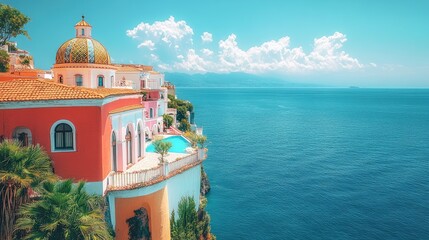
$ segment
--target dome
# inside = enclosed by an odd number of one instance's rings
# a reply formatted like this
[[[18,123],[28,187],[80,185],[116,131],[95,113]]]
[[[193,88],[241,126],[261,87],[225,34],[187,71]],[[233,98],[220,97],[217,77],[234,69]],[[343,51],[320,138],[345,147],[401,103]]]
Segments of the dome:
[[[102,44],[95,40],[91,38],[81,38],[77,37],[67,41],[61,45],[56,54],[56,64],[71,63],[83,63],[106,64],[110,64],[110,57],[106,49]]]

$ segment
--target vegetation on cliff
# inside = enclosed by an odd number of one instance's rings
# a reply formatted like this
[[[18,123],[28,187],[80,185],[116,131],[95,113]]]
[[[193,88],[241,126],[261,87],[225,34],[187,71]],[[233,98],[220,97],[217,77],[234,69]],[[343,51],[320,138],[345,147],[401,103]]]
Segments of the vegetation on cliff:
[[[0,145],[0,228],[0,239],[12,239],[13,233],[13,227],[15,223],[17,212],[20,206],[30,201],[30,189],[39,190],[43,181],[51,181],[56,179],[56,176],[53,174],[50,159],[40,146],[34,146],[22,147],[19,142],[10,140],[4,140]]]
[[[207,201],[203,196],[200,200],[200,204],[198,210],[196,210],[196,205],[194,199],[191,197],[185,197],[180,200],[178,207],[177,218],[176,220],[174,209],[170,217],[171,235],[171,240],[213,240],[217,238],[211,233],[210,222],[210,218],[208,214],[205,209]]]
[[[88,239],[113,239],[104,220],[103,208],[104,210],[104,200],[99,196],[91,195],[85,192],[84,188],[85,182],[80,182],[75,186],[71,180],[66,180],[53,183],[49,182],[44,182],[40,200],[31,203],[22,207],[19,212],[19,217],[16,224],[16,229],[28,232],[23,239],[45,239],[50,240],[63,239],[67,240]]]
[[[39,145],[21,146],[19,141],[4,140],[0,145],[0,239],[4,240],[19,239],[112,239],[104,219],[104,204],[100,197],[87,194],[84,190],[84,183],[79,183],[74,187],[72,180],[59,181],[53,173],[50,159],[45,151]]]

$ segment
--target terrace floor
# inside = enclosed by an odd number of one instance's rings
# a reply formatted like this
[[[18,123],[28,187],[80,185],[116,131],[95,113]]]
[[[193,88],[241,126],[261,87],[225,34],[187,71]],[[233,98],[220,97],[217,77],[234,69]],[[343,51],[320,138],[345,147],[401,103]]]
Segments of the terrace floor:
[[[159,163],[159,159],[158,159],[160,155],[158,153],[150,152],[145,152],[143,158],[141,159],[136,163],[125,171],[126,172],[133,172],[157,167]],[[178,158],[182,158],[186,156],[190,155],[190,153],[175,153],[169,152],[165,159],[166,161],[171,162],[175,161]],[[152,142],[149,142],[145,144],[145,148],[144,149],[148,148],[146,147]],[[163,135],[164,138],[174,135]]]

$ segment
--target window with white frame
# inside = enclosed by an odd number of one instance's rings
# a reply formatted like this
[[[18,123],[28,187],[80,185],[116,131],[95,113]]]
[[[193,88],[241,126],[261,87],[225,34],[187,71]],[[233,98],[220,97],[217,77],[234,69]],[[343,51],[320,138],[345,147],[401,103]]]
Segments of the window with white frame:
[[[66,120],[60,120],[58,121],[52,125],[51,130],[50,137],[51,135],[51,148],[52,152],[71,151],[75,151],[76,149],[76,131],[74,126],[70,121]]]

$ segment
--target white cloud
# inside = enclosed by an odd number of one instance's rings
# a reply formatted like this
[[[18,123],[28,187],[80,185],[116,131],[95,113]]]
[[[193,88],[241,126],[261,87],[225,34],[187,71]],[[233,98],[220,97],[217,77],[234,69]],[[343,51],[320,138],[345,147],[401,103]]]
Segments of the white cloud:
[[[235,34],[229,35],[227,39],[219,41],[218,54],[215,59],[212,58],[213,52],[209,49],[201,49],[202,55],[197,55],[194,51],[188,52],[187,56],[183,58],[179,64],[173,64],[173,70],[189,72],[195,71],[200,72],[235,72],[258,73],[274,72],[283,73],[300,73],[322,71],[340,71],[345,70],[358,69],[363,67],[356,58],[351,57],[341,49],[343,45],[347,40],[344,34],[337,32],[330,36],[324,36],[314,40],[313,48],[311,52],[305,53],[301,47],[292,48],[290,45],[290,37],[283,37],[277,40],[272,40],[245,50],[240,48]]]
[[[150,54],[151,57],[153,61],[159,62],[158,61],[160,60],[158,56],[154,54]]]
[[[152,24],[142,22],[132,29],[126,31],[127,36],[136,39],[152,40],[156,42],[160,40],[168,44],[170,44],[192,36],[193,34],[193,29],[184,21],[176,21],[174,17],[170,16],[168,20],[162,21],[157,21]]]
[[[199,48],[193,44],[194,30],[183,20],[176,21],[173,16],[164,21],[157,21],[151,24],[142,22],[134,28],[126,32],[128,36],[139,41],[138,47],[145,51],[144,56],[149,64],[156,64],[163,70],[186,72],[219,72],[272,73],[297,74],[313,72],[324,72],[347,71],[363,68],[363,64],[342,49],[347,40],[346,35],[337,31],[332,36],[324,36],[314,39],[313,48],[309,51],[305,52],[301,46],[292,47],[290,38],[286,36],[276,39],[267,41],[259,45],[246,49],[241,48],[236,35],[231,33],[226,39],[219,41],[217,47],[207,48]],[[201,36],[203,42],[213,42],[212,34],[205,31]],[[365,66],[376,66],[374,63]]]
[[[373,67],[377,67],[377,64],[376,63],[372,63],[371,61],[370,65]]]
[[[206,49],[202,49],[201,51],[204,55],[209,56],[213,55],[213,51],[209,49],[205,48]]]
[[[209,64],[212,64],[201,57],[197,54],[196,53],[194,49],[189,49],[186,57],[180,62],[173,65],[173,69],[181,69],[187,72],[197,72],[201,73],[203,72],[207,72],[207,69],[210,68]]]
[[[212,34],[208,32],[204,32],[201,36],[202,41],[205,42],[211,42],[213,41],[212,36]]]
[[[146,47],[151,50],[152,50],[156,49],[154,48],[155,44],[154,42],[150,40],[147,40],[138,45],[138,48]]]

